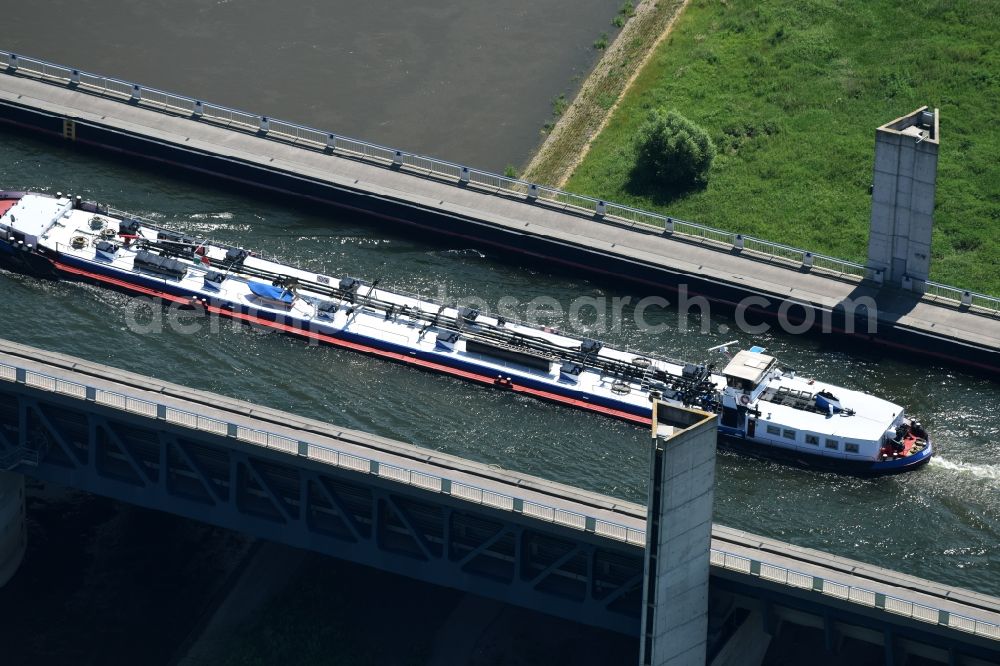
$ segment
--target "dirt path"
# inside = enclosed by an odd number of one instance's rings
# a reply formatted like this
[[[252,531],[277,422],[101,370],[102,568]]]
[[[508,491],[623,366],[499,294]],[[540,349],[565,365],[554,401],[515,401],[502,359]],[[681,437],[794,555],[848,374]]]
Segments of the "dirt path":
[[[576,97],[534,156],[523,174],[522,179],[562,188],[589,150],[593,141],[600,133],[616,110],[625,91],[629,89],[661,42],[667,37],[690,0],[646,0],[639,4],[632,17],[585,81]]]

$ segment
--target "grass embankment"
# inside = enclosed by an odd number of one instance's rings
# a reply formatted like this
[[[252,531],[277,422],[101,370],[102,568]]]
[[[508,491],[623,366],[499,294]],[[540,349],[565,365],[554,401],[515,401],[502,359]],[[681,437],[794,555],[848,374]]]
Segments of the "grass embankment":
[[[932,280],[1000,295],[1000,128],[995,105],[1000,96],[1000,50],[996,45],[1000,16],[979,0],[934,0],[900,3],[889,0],[693,0],[630,87],[566,185],[566,189],[861,262],[866,256],[875,127],[926,104],[941,109],[941,140],[933,246]],[[673,108],[710,131],[720,148],[706,189],[670,197],[637,191],[630,183],[633,136],[650,109],[660,106]]]
[[[561,186],[575,166],[591,140],[598,134],[612,109],[629,83],[638,72],[661,36],[663,36],[688,0],[645,0],[634,5],[627,0],[612,21],[613,27],[620,27],[621,31],[609,47],[606,33],[593,46],[605,52],[568,108],[562,95],[553,102],[553,114],[560,120],[552,127],[546,127],[547,137],[526,168],[522,179],[553,186]]]

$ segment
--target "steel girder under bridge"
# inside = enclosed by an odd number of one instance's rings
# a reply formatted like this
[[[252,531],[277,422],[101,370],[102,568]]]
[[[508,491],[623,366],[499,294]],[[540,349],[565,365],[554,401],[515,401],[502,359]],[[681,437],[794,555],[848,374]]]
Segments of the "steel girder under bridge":
[[[177,425],[24,385],[0,386],[0,465],[37,478],[191,518],[438,584],[456,588],[620,632],[637,634],[642,582],[642,550],[632,545],[544,522],[523,513],[500,510],[361,471],[325,464],[300,456]]]
[[[503,601],[638,636],[645,516],[642,507],[561,485],[220,396],[197,391],[71,357],[0,341],[0,468],[181,515]],[[997,599],[715,525],[710,553],[716,645],[726,644],[739,608],[761,614],[768,635],[783,621],[822,627],[831,652],[849,632],[885,648],[887,662],[902,651],[916,651],[953,664],[994,662],[1000,637]]]

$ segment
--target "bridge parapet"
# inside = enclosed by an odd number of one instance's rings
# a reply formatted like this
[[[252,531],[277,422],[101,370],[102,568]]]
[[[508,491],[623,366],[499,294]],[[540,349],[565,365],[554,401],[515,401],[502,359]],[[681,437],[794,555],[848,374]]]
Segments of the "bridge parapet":
[[[0,454],[15,471],[341,557],[627,633],[638,633],[646,511],[641,506],[449,456],[75,359],[0,341]],[[830,607],[853,618],[865,617],[951,635],[966,635],[995,645],[1000,639],[998,600],[896,574],[715,525],[710,556],[714,585],[769,589],[768,597],[805,608]]]
[[[302,440],[235,422],[207,416],[172,405],[80,383],[14,365],[0,364],[0,379],[90,402],[124,412],[214,435],[232,438],[241,442],[408,485],[432,492],[446,494],[470,503],[521,514],[546,522],[591,533],[641,547],[645,545],[645,530],[518,496],[501,493],[484,487],[354,454],[323,444]],[[45,451],[27,446],[10,447],[0,459],[11,468],[21,465],[37,465]]]
[[[797,271],[815,271],[819,274],[859,283],[868,273],[864,264],[730,231],[506,176],[286,121],[193,98],[187,96],[22,55],[0,50],[0,70],[89,93],[161,113],[182,116],[310,150],[342,155],[464,187],[572,212],[597,219],[689,240],[723,252],[745,253]],[[952,304],[972,307],[972,312],[1000,314],[1000,298],[934,282],[927,282],[927,294]],[[68,135],[74,133],[72,121],[63,130]]]

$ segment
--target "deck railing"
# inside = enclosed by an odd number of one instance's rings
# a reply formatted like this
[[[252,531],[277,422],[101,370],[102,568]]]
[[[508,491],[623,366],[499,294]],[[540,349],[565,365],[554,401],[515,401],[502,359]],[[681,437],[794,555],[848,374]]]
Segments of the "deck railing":
[[[411,486],[430,492],[441,493],[500,511],[519,513],[525,516],[644,548],[646,537],[644,530],[491,490],[422,471],[391,465],[324,445],[210,417],[131,395],[74,382],[14,365],[0,364],[0,380],[99,404],[105,407],[238,441],[259,447]],[[861,605],[1000,641],[1000,625],[863,588],[845,584],[713,547],[709,552],[712,566],[756,577],[780,584],[824,594]],[[22,465],[38,465],[44,461],[43,452],[27,447],[0,449],[0,468],[14,469]]]
[[[72,86],[112,98],[158,110],[192,117],[245,131],[266,133],[269,137],[297,145],[349,155],[381,164],[401,167],[450,182],[567,209],[597,218],[649,229],[729,250],[745,251],[796,268],[814,269],[851,280],[865,278],[866,270],[862,264],[626,206],[533,183],[308,127],[113,78],[87,72],[31,57],[0,51],[0,67],[50,82]],[[1000,298],[929,282],[927,291],[934,296],[995,313],[1000,313]]]
[[[366,299],[369,295],[373,298],[379,298],[379,292],[410,299],[438,307],[455,308],[461,307],[459,301],[446,302],[433,296],[419,294],[393,286],[381,289],[373,289],[369,293],[368,288],[373,284],[362,281],[363,286],[360,291],[359,306],[364,307]],[[133,213],[108,206],[99,205],[96,210],[100,214],[122,219],[131,219],[139,221],[146,228],[168,231],[177,231],[168,229],[158,222]],[[539,325],[524,321],[512,316],[502,315],[507,326],[520,326],[531,329],[540,329]],[[648,358],[651,353],[637,350],[628,346],[622,345],[615,348],[619,351],[640,358]],[[663,355],[658,353],[655,359],[683,366],[687,365],[687,361]],[[284,263],[281,258],[254,251],[254,257],[278,263]],[[71,247],[55,243],[56,252],[66,252]],[[316,273],[316,278],[329,280],[330,276]],[[202,265],[196,263],[194,270],[209,270]],[[212,244],[227,247],[227,244],[209,239]],[[565,335],[572,336],[578,334],[574,331],[564,331]],[[483,312],[488,316],[500,316],[499,313]],[[432,311],[423,314],[433,315]],[[163,278],[164,283],[169,281]],[[0,192],[0,197],[5,193]]]

